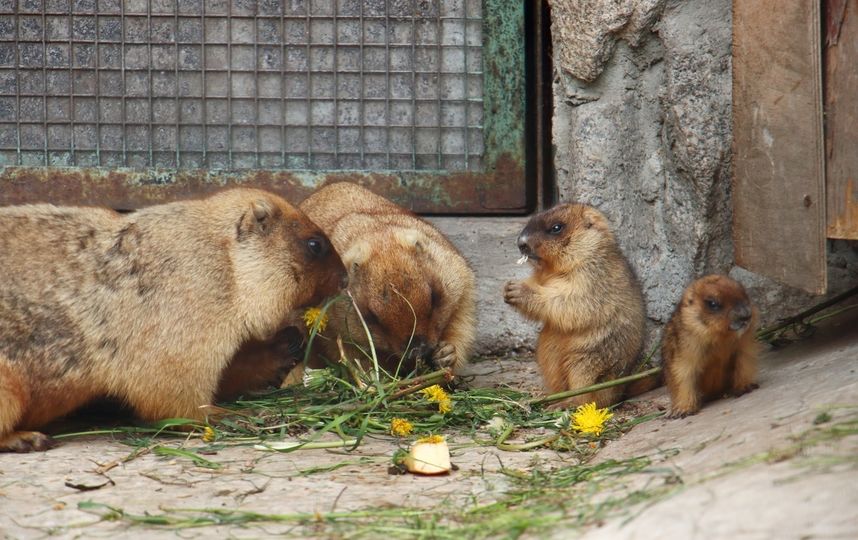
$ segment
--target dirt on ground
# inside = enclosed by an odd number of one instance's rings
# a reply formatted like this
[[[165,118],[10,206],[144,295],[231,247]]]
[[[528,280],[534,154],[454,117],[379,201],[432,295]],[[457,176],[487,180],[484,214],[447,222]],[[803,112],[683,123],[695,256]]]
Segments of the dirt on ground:
[[[367,509],[446,508],[451,512],[509,498],[519,487],[510,471],[523,476],[536,470],[557,471],[580,464],[576,455],[544,449],[508,453],[455,433],[448,435],[456,470],[447,476],[431,477],[389,474],[390,459],[398,444],[392,437],[369,438],[355,450],[306,450],[285,454],[260,451],[250,446],[225,448],[207,457],[221,465],[213,470],[180,456],[132,455],[135,449],[120,438],[98,436],[70,439],[46,453],[0,454],[0,538],[195,537],[257,538],[285,534],[301,537],[362,536],[360,528],[330,528],[323,522],[334,515]],[[645,456],[652,462],[620,488],[628,491],[627,505],[573,524],[560,519],[547,533],[557,538],[803,538],[858,538],[858,315],[838,318],[802,341],[763,355],[759,389],[739,398],[712,402],[697,415],[680,420],[654,419],[639,424],[622,437],[607,444],[590,462],[596,466]],[[472,385],[509,385],[538,390],[540,377],[531,357],[481,361],[471,366]],[[146,516],[185,515],[204,508],[211,516],[222,510],[223,521],[190,529],[170,520],[145,522]],[[319,516],[319,527],[288,520],[229,521],[237,513]],[[669,400],[663,388],[637,399],[635,414],[663,410]],[[457,536],[446,529],[414,531],[414,538],[485,536],[473,531]],[[517,522],[503,536],[543,537]],[[390,536],[409,537],[407,527],[390,531]],[[520,496],[509,507],[527,507]],[[575,504],[559,512],[576,513]],[[592,499],[598,502],[603,495],[593,492]]]

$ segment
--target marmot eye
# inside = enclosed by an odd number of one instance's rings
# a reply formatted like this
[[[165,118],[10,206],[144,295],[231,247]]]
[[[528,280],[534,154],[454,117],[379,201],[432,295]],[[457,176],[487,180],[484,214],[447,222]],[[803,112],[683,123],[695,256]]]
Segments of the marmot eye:
[[[705,303],[708,309],[712,311],[717,311],[721,310],[722,306],[718,301],[710,298],[705,300]]]
[[[564,223],[555,223],[549,228],[548,233],[550,234],[554,234],[554,235],[558,234],[562,231],[564,227]]]
[[[318,256],[324,254],[325,250],[325,245],[324,241],[318,238],[311,238],[307,240],[307,246],[311,254]]]

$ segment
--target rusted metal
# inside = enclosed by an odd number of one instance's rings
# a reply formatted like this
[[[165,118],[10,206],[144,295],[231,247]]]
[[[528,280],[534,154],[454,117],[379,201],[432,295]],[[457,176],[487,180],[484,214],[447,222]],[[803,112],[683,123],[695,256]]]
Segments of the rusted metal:
[[[0,169],[0,205],[45,202],[57,204],[103,206],[129,210],[156,203],[199,197],[227,187],[236,186],[256,187],[278,193],[294,203],[299,203],[317,188],[328,183],[346,181],[359,183],[416,212],[428,214],[511,213],[525,211],[526,202],[521,185],[508,179],[523,178],[524,172],[520,164],[502,155],[491,173],[457,173],[445,174],[413,172],[371,172],[259,171],[223,172],[199,170],[156,170],[30,167],[9,167]]]

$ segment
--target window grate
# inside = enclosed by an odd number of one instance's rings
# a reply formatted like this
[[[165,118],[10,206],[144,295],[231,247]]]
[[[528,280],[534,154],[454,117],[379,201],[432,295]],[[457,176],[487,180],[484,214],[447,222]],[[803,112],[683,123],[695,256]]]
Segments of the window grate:
[[[0,165],[79,167],[152,167],[176,169],[448,170],[477,172],[483,170],[482,0],[231,0],[0,0]]]

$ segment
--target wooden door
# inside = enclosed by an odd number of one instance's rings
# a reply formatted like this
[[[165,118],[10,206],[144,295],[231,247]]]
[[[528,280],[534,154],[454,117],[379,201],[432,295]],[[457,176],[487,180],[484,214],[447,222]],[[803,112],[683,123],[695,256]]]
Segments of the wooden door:
[[[733,0],[733,114],[734,138],[733,227],[736,261],[741,266],[789,285],[819,294],[824,293],[827,287],[825,181],[820,20],[820,3],[812,1],[786,2],[778,0]]]

